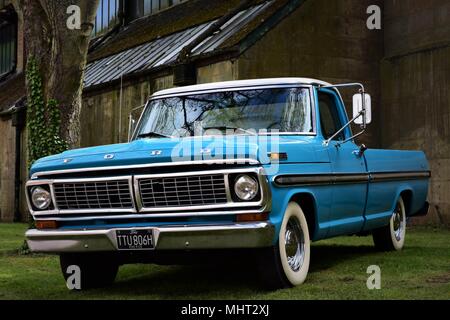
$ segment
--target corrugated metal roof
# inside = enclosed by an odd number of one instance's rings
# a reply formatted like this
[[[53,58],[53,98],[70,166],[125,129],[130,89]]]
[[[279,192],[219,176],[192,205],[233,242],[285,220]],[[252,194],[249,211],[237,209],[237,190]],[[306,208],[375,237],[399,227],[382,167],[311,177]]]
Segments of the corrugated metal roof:
[[[175,62],[178,55],[183,48],[193,41],[215,21],[211,21],[167,36],[121,52],[117,54],[95,61],[87,65],[85,75],[84,84],[85,88],[119,79],[122,74],[126,75],[145,70],[148,70]],[[238,32],[249,22],[256,16],[272,4],[273,0],[250,8],[240,12],[233,17],[219,29],[221,30],[214,34],[195,47],[192,52],[193,56],[212,52],[218,48],[228,39]]]

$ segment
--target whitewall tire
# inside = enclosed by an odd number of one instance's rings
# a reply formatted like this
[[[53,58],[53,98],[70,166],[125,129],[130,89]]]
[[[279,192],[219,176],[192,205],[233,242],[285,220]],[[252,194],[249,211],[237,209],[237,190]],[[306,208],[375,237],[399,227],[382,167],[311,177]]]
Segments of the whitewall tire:
[[[307,221],[301,208],[296,202],[290,202],[286,210],[280,229],[277,245],[267,250],[260,263],[260,269],[266,283],[273,288],[283,288],[295,286],[302,284],[306,279],[308,273],[310,261],[310,239]]]
[[[388,225],[382,228],[378,229],[373,232],[373,238],[375,246],[379,249],[385,251],[399,251],[403,249],[405,243],[406,229],[406,211],[403,199],[400,196],[399,198],[393,212]]]

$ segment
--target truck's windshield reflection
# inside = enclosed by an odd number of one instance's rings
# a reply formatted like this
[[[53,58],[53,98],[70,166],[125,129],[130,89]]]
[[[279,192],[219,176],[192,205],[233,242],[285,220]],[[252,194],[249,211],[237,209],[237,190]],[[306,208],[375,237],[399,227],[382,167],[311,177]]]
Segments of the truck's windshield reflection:
[[[262,129],[270,131],[297,133],[313,133],[313,125],[309,90],[304,88],[276,88],[271,89],[232,91],[163,98],[150,101],[136,130],[135,139],[151,137],[185,137],[204,134],[213,130],[223,133],[244,134],[250,134]]]

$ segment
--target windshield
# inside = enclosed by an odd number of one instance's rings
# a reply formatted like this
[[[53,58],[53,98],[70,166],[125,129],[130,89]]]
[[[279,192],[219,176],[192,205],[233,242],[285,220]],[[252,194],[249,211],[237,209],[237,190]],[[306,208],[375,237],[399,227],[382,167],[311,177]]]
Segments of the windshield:
[[[313,133],[313,127],[310,96],[309,88],[273,88],[267,89],[219,92],[172,97],[151,100],[145,109],[134,135],[134,139],[153,137],[185,137],[211,134],[213,132],[239,134],[257,134],[261,131],[287,133]]]

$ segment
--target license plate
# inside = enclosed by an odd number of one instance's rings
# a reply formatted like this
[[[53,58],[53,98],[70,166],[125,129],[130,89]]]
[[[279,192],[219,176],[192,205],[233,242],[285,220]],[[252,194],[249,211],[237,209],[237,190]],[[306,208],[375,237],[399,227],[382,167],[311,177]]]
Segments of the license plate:
[[[154,248],[153,237],[153,231],[150,229],[138,230],[116,230],[116,237],[119,250],[146,250]]]

